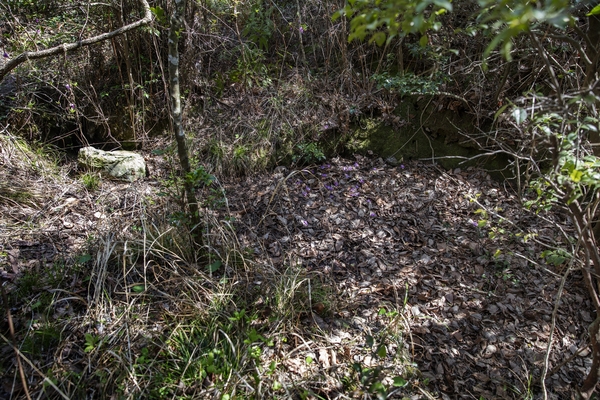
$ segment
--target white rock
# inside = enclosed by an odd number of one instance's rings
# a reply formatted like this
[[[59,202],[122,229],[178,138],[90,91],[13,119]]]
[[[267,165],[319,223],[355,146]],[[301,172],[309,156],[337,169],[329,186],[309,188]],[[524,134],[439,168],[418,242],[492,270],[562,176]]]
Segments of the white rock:
[[[105,176],[120,180],[131,182],[142,179],[146,176],[146,164],[144,158],[140,155],[136,153],[128,151],[105,151],[89,147],[85,147],[79,150],[78,161],[80,168],[99,172]]]

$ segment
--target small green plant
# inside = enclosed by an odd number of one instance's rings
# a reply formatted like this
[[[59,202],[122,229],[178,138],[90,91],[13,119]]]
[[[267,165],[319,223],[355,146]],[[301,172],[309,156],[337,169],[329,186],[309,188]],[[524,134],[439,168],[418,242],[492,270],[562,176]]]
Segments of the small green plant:
[[[296,146],[296,154],[293,154],[292,161],[297,164],[304,165],[317,163],[325,161],[326,157],[322,149],[319,144],[314,142],[308,143],[301,143]]]
[[[215,176],[207,172],[203,166],[200,166],[195,169],[186,175],[186,180],[188,180],[195,188],[199,188],[205,186],[209,186],[216,180]]]
[[[272,80],[269,75],[269,71],[265,62],[266,58],[263,50],[255,47],[250,47],[245,44],[240,48],[241,54],[236,62],[236,67],[231,70],[229,74],[229,79],[233,82],[240,83],[246,88],[258,87],[263,88],[271,86]]]
[[[93,335],[89,333],[85,333],[85,343],[84,352],[89,353],[96,349],[99,345],[101,341],[100,337]]]
[[[211,139],[205,147],[206,150],[215,164],[222,161],[225,155],[226,150],[224,144],[220,141],[215,139]]]
[[[222,187],[215,187],[216,177],[212,174],[208,173],[203,166],[199,166],[194,170],[189,173],[186,177],[192,184],[196,188],[208,188],[209,190],[208,194],[202,202],[204,206],[212,208],[217,208],[226,203],[226,195]]]
[[[404,345],[402,332],[404,328],[402,310],[392,306],[382,305],[378,312],[378,322],[384,327],[373,335],[367,335],[363,348],[367,354],[362,361],[354,362],[350,365],[350,375],[346,375],[341,381],[347,390],[360,393],[370,398],[386,399],[398,389],[409,385],[409,379],[419,375],[416,364],[407,361],[409,356]],[[397,370],[389,365],[402,366],[401,370]],[[405,296],[405,307],[408,298]]]
[[[482,218],[477,221],[477,227],[480,228],[484,228],[488,223],[489,216],[486,210],[480,208],[475,211],[475,214],[479,215]]]
[[[267,366],[262,365],[263,346],[273,346],[273,341],[264,336],[257,321],[257,316],[248,312],[243,308],[229,312],[225,311],[221,305],[212,305],[211,310],[222,310],[215,316],[210,316],[188,323],[178,322],[177,326],[164,338],[156,357],[150,360],[152,351],[142,348],[136,362],[140,373],[146,370],[151,362],[154,377],[149,390],[152,398],[176,397],[184,393],[186,389],[196,387],[198,381],[206,380],[223,393],[227,393],[231,388],[227,386],[232,374],[250,367],[256,371],[255,379],[257,379],[256,385],[260,385],[260,374],[273,375],[277,365]]]
[[[362,392],[375,395],[379,399],[387,399],[390,392],[396,388],[408,385],[408,381],[402,377],[398,376],[391,378],[387,378],[386,369],[382,365],[366,366],[361,362],[356,362],[352,364],[352,369],[356,376],[356,381]],[[365,343],[365,348],[369,350],[370,356],[374,359],[383,360],[388,356],[387,351],[386,343],[383,339],[377,343],[372,335],[367,335]],[[347,377],[342,382],[348,387],[353,386],[353,378]],[[395,318],[397,314],[393,312],[389,313],[382,308],[379,315],[388,315]],[[385,382],[392,382],[386,384]]]
[[[35,197],[33,193],[22,187],[14,188],[7,185],[0,185],[0,192],[2,193],[2,197],[0,197],[0,202],[4,202],[7,200],[21,204],[28,205],[35,204]]]
[[[93,191],[97,190],[100,186],[101,182],[101,179],[99,175],[94,173],[86,173],[81,176],[81,180],[83,184],[88,190]]]
[[[59,327],[49,322],[33,320],[31,323],[31,331],[23,342],[22,351],[35,357],[41,356],[51,351],[60,341],[61,333]]]
[[[17,281],[17,289],[13,294],[18,298],[26,298],[37,292],[38,288],[42,287],[45,283],[41,275],[34,271],[26,271]]]
[[[572,254],[571,254],[565,249],[553,249],[551,250],[546,250],[542,252],[540,256],[549,264],[556,266],[563,264],[572,258]]]
[[[440,92],[441,85],[447,81],[448,77],[439,73],[431,78],[418,76],[412,73],[406,73],[400,76],[392,75],[387,72],[373,75],[372,79],[376,82],[378,87],[392,91],[400,95],[421,94],[435,94]]]

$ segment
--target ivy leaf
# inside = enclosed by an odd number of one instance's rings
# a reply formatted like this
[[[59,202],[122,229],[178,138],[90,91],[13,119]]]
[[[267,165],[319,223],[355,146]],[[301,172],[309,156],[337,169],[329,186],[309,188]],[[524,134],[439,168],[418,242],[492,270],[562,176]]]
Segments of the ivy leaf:
[[[600,4],[598,4],[588,13],[587,12],[586,16],[600,15]]]
[[[384,344],[380,345],[377,351],[377,354],[379,358],[385,358],[387,354],[386,348]]]
[[[574,169],[570,174],[570,178],[571,178],[573,182],[578,183],[580,182],[583,175],[583,172],[579,170]]]

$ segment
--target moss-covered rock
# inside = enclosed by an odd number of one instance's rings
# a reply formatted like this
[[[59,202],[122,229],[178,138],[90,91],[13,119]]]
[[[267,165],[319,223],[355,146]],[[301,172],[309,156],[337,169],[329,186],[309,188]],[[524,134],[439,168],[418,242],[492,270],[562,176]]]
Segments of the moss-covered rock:
[[[432,160],[448,169],[473,165],[478,165],[490,170],[504,169],[509,162],[506,157],[480,157],[482,153],[475,142],[467,138],[466,134],[479,131],[479,127],[473,116],[465,112],[453,110],[434,102],[426,95],[419,98],[408,98],[399,105],[391,116],[384,118],[378,117],[362,119],[353,125],[351,134],[345,139],[345,149],[351,153],[366,153],[371,152],[385,159],[392,157],[398,160]]]

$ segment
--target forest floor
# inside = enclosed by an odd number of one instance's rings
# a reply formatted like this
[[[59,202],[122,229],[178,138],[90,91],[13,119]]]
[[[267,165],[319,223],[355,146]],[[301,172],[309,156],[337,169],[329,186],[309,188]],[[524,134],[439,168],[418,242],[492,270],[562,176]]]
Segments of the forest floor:
[[[0,168],[0,270],[8,296],[3,301],[0,398],[25,398],[27,390],[57,398],[161,398],[268,398],[540,398],[544,390],[539,379],[545,371],[548,398],[571,398],[591,366],[586,326],[592,321],[591,308],[578,273],[569,273],[568,260],[555,256],[550,265],[539,255],[550,246],[558,248],[565,242],[558,226],[570,226],[560,214],[525,212],[513,190],[503,186],[478,169],[446,171],[432,165],[415,161],[393,167],[376,158],[332,159],[323,164],[293,171],[282,167],[271,173],[238,178],[204,189],[204,219],[211,260],[195,258],[170,193],[169,164],[162,155],[148,154],[152,174],[145,181],[129,184],[101,180],[97,190],[77,172],[73,161],[57,158],[54,167],[12,137],[1,141]],[[213,321],[195,331],[193,321]],[[219,356],[230,343],[230,357]],[[212,326],[218,313],[224,320]],[[553,325],[552,345],[547,349]]]
[[[330,335],[336,335],[337,321],[359,319],[361,328],[350,337],[370,335],[375,327],[372,320],[382,307],[402,310],[407,344],[420,371],[441,393],[468,398],[526,398],[540,389],[538,378],[544,366],[555,303],[561,280],[560,270],[540,264],[541,247],[535,240],[525,240],[534,232],[540,241],[556,243],[557,230],[533,214],[524,213],[516,196],[491,179],[485,171],[475,169],[447,171],[417,161],[390,168],[382,160],[359,158],[355,161],[338,160],[306,170],[294,171],[285,177],[280,173],[270,177],[257,177],[227,188],[231,208],[243,212],[239,219],[244,222],[239,238],[248,246],[258,246],[256,251],[279,268],[293,262],[325,276],[336,285],[336,297],[329,305],[321,328]],[[590,324],[589,304],[577,276],[568,276],[561,298],[549,361],[550,369],[560,364],[585,344],[586,330],[582,320]],[[578,357],[547,379],[548,390],[561,398],[569,398],[574,389],[571,384],[581,380],[590,364],[587,348]]]

